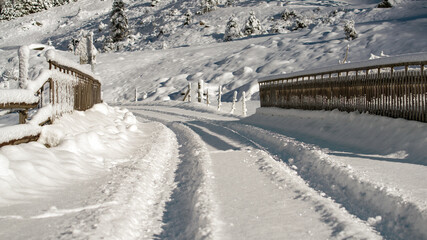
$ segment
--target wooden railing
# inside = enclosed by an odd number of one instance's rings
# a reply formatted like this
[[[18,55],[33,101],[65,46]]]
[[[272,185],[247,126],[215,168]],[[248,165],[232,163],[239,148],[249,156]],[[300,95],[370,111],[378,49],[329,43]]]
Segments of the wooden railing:
[[[370,61],[363,67],[360,63],[354,64],[345,64],[327,69],[322,69],[267,78],[262,79],[259,83],[261,107],[274,107],[310,110],[331,110],[336,109],[349,112],[356,111],[397,118],[427,122],[427,80],[425,67],[427,60],[424,56],[417,56],[414,61],[397,62],[384,60]],[[405,57],[410,60],[415,58]]]
[[[65,86],[62,86],[58,83],[61,81],[56,81],[52,78],[46,83],[50,84],[51,93],[51,97],[50,101],[53,105],[58,104],[72,104],[72,110],[78,110],[83,111],[88,109],[92,107],[93,105],[101,102],[101,86],[100,82],[91,76],[71,67],[65,66],[58,63],[54,61],[49,61],[49,69],[52,70],[53,69],[65,74],[71,75],[75,80],[75,82],[70,84],[65,83]],[[66,91],[67,95],[64,100],[64,96],[60,96],[61,91],[59,90]],[[43,86],[40,90],[40,95],[42,95]]]
[[[99,81],[90,75],[74,67],[67,66],[52,60],[48,60],[49,64],[49,73],[46,78],[42,77],[41,87],[37,86],[38,90],[32,95],[31,92],[28,94],[29,90],[13,90],[20,91],[17,96],[23,95],[28,96],[33,96],[35,100],[22,102],[18,99],[0,104],[0,109],[14,109],[18,111],[19,115],[19,123],[23,124],[28,122],[28,112],[33,109],[42,108],[47,104],[50,104],[47,118],[36,124],[42,125],[50,123],[56,118],[67,112],[71,112],[74,110],[84,111],[90,108],[95,104],[102,102],[101,97],[101,85]],[[0,143],[0,147],[6,145],[10,145],[37,140],[40,134],[41,129],[35,128],[30,135],[8,140]],[[9,129],[4,128],[1,130],[12,132],[19,128],[14,127]],[[36,96],[38,97],[38,103]]]

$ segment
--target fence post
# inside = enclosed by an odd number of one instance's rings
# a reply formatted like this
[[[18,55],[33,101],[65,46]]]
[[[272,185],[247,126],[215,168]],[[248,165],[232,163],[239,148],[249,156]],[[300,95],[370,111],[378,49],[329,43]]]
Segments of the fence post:
[[[237,99],[237,91],[234,91],[233,99],[232,106],[230,113],[233,114],[235,110],[235,106]]]
[[[242,110],[243,116],[246,116],[247,115],[246,100],[246,95],[245,91],[243,91],[242,96]]]
[[[207,92],[206,99],[207,106],[211,105],[210,104],[209,93],[209,89],[210,88],[206,87],[207,91],[206,89]]]
[[[217,110],[220,111],[222,103],[221,102],[222,88],[221,84],[220,86],[219,84],[218,93],[218,105]]]
[[[202,102],[203,100],[203,83],[204,83],[202,79],[201,78],[198,82],[198,102]]]

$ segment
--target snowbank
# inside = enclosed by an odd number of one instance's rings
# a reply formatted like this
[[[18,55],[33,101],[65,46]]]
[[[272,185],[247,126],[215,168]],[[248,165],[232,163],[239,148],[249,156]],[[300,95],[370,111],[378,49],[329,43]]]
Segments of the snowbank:
[[[39,141],[13,146],[7,146],[0,148],[0,199],[0,205],[18,203],[35,197],[47,190],[56,188],[72,181],[89,178],[96,174],[107,169],[117,163],[119,158],[126,162],[126,157],[138,146],[132,143],[137,143],[142,133],[138,130],[137,123],[134,116],[126,110],[110,107],[104,104],[97,104],[92,109],[82,112],[77,111],[71,114],[64,115],[52,125],[41,127],[33,125],[20,125],[15,127],[34,129],[42,132]],[[13,131],[13,136],[16,136],[16,131]],[[53,146],[48,149],[45,145]],[[26,134],[31,130],[26,129]]]
[[[335,150],[344,150],[347,148],[355,148],[360,149],[367,153],[386,155],[404,162],[427,165],[427,130],[427,124],[419,122],[400,119],[395,119],[355,112],[350,113],[335,111],[308,111],[288,109],[270,108],[258,108],[257,113],[243,120],[245,122],[259,125],[284,132],[288,135],[298,137],[302,137],[307,142],[330,146],[331,145],[340,148]]]

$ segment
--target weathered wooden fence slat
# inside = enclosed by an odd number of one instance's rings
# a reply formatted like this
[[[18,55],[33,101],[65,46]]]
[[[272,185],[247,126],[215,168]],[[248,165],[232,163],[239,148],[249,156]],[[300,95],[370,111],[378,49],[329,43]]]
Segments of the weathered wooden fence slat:
[[[259,81],[261,107],[274,107],[310,110],[331,110],[336,109],[349,112],[353,111],[366,112],[377,115],[427,122],[427,77],[425,67],[427,60],[422,61],[387,64],[377,66],[342,69],[335,71],[323,71],[307,74],[291,74],[270,80]]]

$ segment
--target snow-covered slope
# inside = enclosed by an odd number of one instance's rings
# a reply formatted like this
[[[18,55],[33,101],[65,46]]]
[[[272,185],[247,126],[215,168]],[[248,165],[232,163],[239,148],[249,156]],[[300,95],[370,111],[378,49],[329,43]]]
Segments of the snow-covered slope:
[[[216,10],[200,15],[195,14],[200,10],[199,2],[182,0],[174,1],[161,1],[156,7],[151,7],[151,1],[127,1],[127,14],[132,35],[123,45],[123,53],[103,53],[98,56],[98,66],[95,71],[103,78],[104,99],[108,102],[128,101],[134,99],[134,87],[138,89],[140,99],[146,91],[150,100],[163,99],[177,99],[190,81],[196,82],[200,79],[207,81],[213,92],[220,84],[224,86],[225,100],[230,100],[233,90],[249,92],[248,98],[257,99],[257,79],[273,74],[282,74],[313,67],[322,67],[337,63],[343,59],[347,46],[350,47],[348,60],[352,62],[370,59],[371,54],[378,55],[382,52],[390,56],[410,53],[427,52],[426,31],[420,31],[427,22],[427,3],[423,1],[394,1],[394,7],[387,9],[376,8],[378,0],[338,1],[238,1],[232,6],[220,5]],[[112,0],[104,1],[82,0],[71,4],[10,21],[0,23],[0,73],[17,67],[16,49],[20,45],[38,42],[45,43],[50,42],[58,49],[66,50],[71,39],[79,34],[80,29],[94,31],[95,45],[101,50],[105,38],[109,33],[108,26]],[[264,34],[238,39],[232,42],[223,42],[226,23],[230,16],[234,14],[242,27],[252,9],[263,26]],[[307,28],[290,31],[292,21],[285,22],[280,16],[285,10],[294,11],[308,24]],[[343,28],[345,20],[354,19],[359,37],[351,41],[346,40]],[[183,25],[187,11],[192,12],[192,24]],[[273,28],[282,33],[272,33]]]

